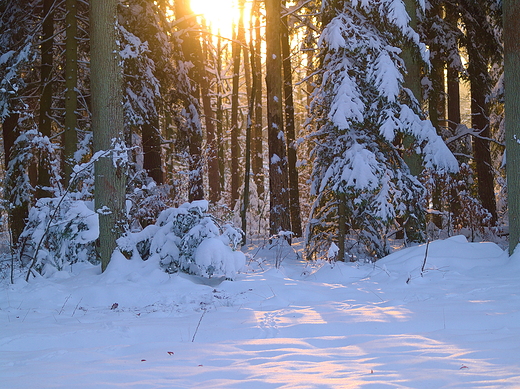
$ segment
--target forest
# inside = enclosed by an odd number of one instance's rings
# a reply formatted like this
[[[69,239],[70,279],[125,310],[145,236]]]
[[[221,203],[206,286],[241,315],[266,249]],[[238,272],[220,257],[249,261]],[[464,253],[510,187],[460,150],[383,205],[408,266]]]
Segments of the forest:
[[[244,263],[239,248],[250,240],[303,240],[303,259],[374,262],[398,248],[463,234],[471,241],[507,242],[511,254],[519,241],[520,92],[520,1],[512,0],[241,0],[190,4],[190,0],[0,0],[0,123],[2,130],[1,189],[2,271],[12,277],[16,270],[29,277],[63,269],[76,262],[100,263],[105,271],[115,250],[128,258],[154,259],[168,274],[180,271],[203,276],[221,275],[232,278]]]

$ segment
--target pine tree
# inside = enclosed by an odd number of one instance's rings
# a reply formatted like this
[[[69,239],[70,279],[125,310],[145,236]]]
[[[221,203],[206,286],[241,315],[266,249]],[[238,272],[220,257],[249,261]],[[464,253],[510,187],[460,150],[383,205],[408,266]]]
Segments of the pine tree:
[[[339,250],[354,259],[361,254],[378,258],[388,252],[386,239],[394,225],[396,217],[403,216],[419,218],[424,211],[424,190],[403,160],[402,153],[410,150],[398,150],[395,142],[400,136],[409,135],[415,139],[410,149],[421,149],[425,167],[456,171],[457,163],[429,121],[422,120],[417,100],[403,88],[404,79],[400,47],[407,44],[417,47],[417,52],[421,52],[418,36],[408,24],[409,19],[402,1],[386,0],[376,4],[371,3],[330,1],[326,3],[321,40],[322,83],[315,92],[312,109],[315,131],[311,136],[314,146],[312,153],[313,160],[312,193],[315,198],[306,235],[308,258],[326,253],[331,243],[346,244]],[[345,260],[346,256],[337,259]]]

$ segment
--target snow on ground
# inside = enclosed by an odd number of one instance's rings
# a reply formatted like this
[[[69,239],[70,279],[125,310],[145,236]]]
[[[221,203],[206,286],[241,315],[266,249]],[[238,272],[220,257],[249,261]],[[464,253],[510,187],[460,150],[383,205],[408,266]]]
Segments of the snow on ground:
[[[401,250],[373,264],[311,264],[301,261],[293,253],[265,245],[249,248],[249,266],[233,281],[164,273],[152,263],[116,259],[101,276],[98,266],[74,265],[71,272],[57,272],[52,277],[34,279],[27,283],[20,279],[13,285],[0,285],[0,388],[9,388],[314,388],[520,388],[520,252],[509,259],[503,250],[491,243],[469,243],[461,236],[429,244],[424,268],[426,245]]]

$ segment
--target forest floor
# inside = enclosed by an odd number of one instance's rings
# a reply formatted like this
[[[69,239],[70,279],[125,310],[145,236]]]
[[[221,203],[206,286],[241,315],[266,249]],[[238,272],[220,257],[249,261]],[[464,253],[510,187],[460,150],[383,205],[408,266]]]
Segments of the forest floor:
[[[300,260],[298,243],[292,248],[260,244],[247,247],[248,266],[235,280],[207,279],[181,274],[165,274],[153,262],[114,260],[103,275],[98,267],[86,264],[74,264],[71,269],[25,282],[22,274],[10,285],[8,277],[0,282],[0,388],[29,388],[303,388],[520,388],[520,252],[511,257],[494,243],[469,243],[462,235],[452,238],[398,251],[374,263],[311,263]]]

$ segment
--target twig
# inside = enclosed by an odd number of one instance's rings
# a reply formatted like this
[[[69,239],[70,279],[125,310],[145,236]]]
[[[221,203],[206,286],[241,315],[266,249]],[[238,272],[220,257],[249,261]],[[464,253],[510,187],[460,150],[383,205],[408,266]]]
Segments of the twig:
[[[427,259],[428,252],[429,246],[430,241],[428,239],[426,246],[425,254],[424,259],[421,270],[421,276],[423,276]]]
[[[24,322],[30,310],[30,307],[27,311],[27,312],[22,320],[22,322]]]
[[[71,317],[73,317],[75,313],[78,308],[78,307],[82,300],[82,297],[76,306],[73,312]]]
[[[206,312],[206,309],[203,309],[203,312],[200,318],[194,333],[192,340],[193,343],[195,338],[201,323],[204,316]]]
[[[62,315],[60,314],[62,313],[65,306],[69,299],[70,299],[71,295],[69,295],[66,299],[59,312],[58,315]]]

